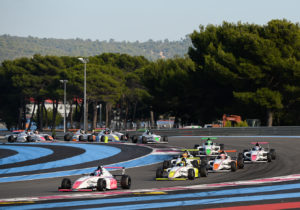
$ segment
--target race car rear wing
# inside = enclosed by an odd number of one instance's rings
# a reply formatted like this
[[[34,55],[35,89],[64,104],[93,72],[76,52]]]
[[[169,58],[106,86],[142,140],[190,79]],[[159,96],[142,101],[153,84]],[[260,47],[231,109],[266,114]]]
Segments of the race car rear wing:
[[[102,168],[109,169],[122,169],[122,175],[126,174],[125,173],[125,167],[114,167],[106,166]]]
[[[261,144],[269,144],[269,142],[251,142],[251,144],[258,144],[256,143]]]

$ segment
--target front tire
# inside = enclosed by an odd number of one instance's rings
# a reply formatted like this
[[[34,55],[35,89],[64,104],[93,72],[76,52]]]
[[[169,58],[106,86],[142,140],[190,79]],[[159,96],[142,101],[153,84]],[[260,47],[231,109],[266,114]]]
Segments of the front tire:
[[[169,160],[165,160],[163,163],[163,169],[171,168],[170,167],[171,164]]]
[[[70,141],[72,137],[71,136],[69,133],[65,135],[64,136],[64,141]]]
[[[163,169],[159,168],[156,170],[156,178],[163,178],[163,171],[164,173]]]
[[[195,176],[195,172],[194,169],[189,169],[188,172],[188,179],[190,180],[194,180]]]
[[[163,136],[163,142],[168,142],[168,137],[167,136]]]
[[[230,163],[231,167],[231,171],[234,172],[237,170],[237,166],[235,161],[233,161]]]
[[[106,185],[106,181],[103,179],[98,179],[97,184],[97,190],[100,191],[105,191],[107,186]]]
[[[274,160],[276,159],[276,154],[275,149],[270,149],[270,151],[271,159]]]
[[[137,143],[138,139],[138,137],[136,136],[132,136],[132,143]]]
[[[62,181],[61,185],[61,189],[71,189],[71,180],[67,178],[64,178]]]

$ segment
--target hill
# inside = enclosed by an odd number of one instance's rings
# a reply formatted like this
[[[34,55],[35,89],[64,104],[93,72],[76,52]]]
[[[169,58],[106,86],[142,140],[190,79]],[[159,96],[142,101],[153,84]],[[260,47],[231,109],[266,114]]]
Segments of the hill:
[[[21,37],[6,35],[0,35],[0,62],[7,60],[11,60],[22,57],[30,57],[35,54],[65,56],[91,56],[101,54],[105,52],[120,53],[125,53],[133,56],[137,55],[141,55],[150,60],[155,60],[161,58],[171,58],[175,56],[183,57],[187,52],[188,48],[191,44],[190,38],[187,36],[179,41],[170,41],[166,39],[163,41],[157,41],[149,40],[145,42],[126,42],[128,41],[117,42],[112,39],[108,41],[95,41],[79,39],[61,39],[28,37]]]

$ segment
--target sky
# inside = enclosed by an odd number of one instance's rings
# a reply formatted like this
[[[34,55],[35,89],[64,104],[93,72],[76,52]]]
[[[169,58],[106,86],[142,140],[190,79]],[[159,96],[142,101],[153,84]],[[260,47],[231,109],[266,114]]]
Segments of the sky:
[[[12,36],[66,39],[89,39],[93,41],[98,40],[100,41],[113,39],[117,41],[143,42],[151,39],[155,41],[168,39],[170,41],[174,41],[183,39],[195,30],[199,30],[200,25],[206,26],[207,24],[219,25],[224,21],[231,22],[253,23],[261,25],[265,25],[269,21],[273,19],[286,19],[294,23],[300,22],[300,0],[0,0],[0,35],[7,34]]]

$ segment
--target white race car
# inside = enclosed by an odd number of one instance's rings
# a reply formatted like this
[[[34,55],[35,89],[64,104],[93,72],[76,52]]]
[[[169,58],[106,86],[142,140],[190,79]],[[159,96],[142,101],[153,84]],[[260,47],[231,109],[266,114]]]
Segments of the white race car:
[[[53,137],[47,134],[39,134],[36,130],[35,132],[27,131],[23,131],[15,135],[15,134],[8,136],[8,142],[12,142],[10,143],[17,142],[38,142],[49,141],[53,141]]]
[[[147,130],[140,136],[132,136],[132,142],[135,143],[141,143],[145,144],[150,143],[168,143],[168,138],[167,136],[163,136],[157,135],[153,133],[149,130]]]
[[[172,160],[171,164],[169,168],[165,168],[165,164],[164,163],[163,168],[158,168],[156,172],[156,180],[188,180],[186,179],[192,180],[196,178],[203,177],[207,177],[207,169],[205,164],[200,164],[200,158],[198,158],[188,157],[188,153],[184,152],[180,158],[179,156],[176,160]]]
[[[269,149],[269,143],[267,142],[251,142],[251,144],[255,144],[256,145],[252,148],[247,150],[244,150],[243,155],[246,164],[247,163],[260,163],[271,162],[271,161],[276,159],[276,154],[275,149]],[[268,146],[268,148],[264,148],[260,145],[262,144],[267,144]]]
[[[96,135],[85,133],[85,131],[80,129],[81,130],[77,130],[77,132],[73,135],[69,133],[65,134],[64,136],[64,140],[67,141],[87,141],[91,142],[96,140]]]
[[[61,186],[59,187],[59,191],[94,191],[96,190],[101,191],[116,189],[117,189],[119,185],[122,189],[130,189],[131,185],[131,180],[130,176],[126,175],[125,174],[125,168],[121,167],[106,167],[98,166],[98,168],[92,173],[88,175],[86,175],[78,179],[72,184],[70,179],[68,178],[64,178],[61,183]],[[120,175],[112,175],[107,169],[109,168],[118,169],[122,169],[122,174]]]
[[[232,158],[226,153],[229,152],[236,152],[236,150],[225,150],[227,151],[222,151],[215,159],[211,160],[208,161],[207,166],[209,172],[230,172],[230,171],[234,172],[238,169],[240,169],[244,168],[244,161],[242,153],[239,153],[238,157],[234,158]]]
[[[213,142],[212,139],[216,139],[215,137],[209,138],[204,137],[203,140],[206,140],[201,146],[197,144],[195,145],[194,146],[193,154],[196,156],[196,155],[203,156],[216,156],[220,154],[220,152],[224,150],[224,144],[219,144],[219,145]]]
[[[115,142],[126,141],[128,138],[128,136],[118,132],[109,130],[110,129],[105,129],[98,133],[97,138],[96,136],[96,141],[101,142],[105,142],[107,143],[108,141]]]

